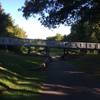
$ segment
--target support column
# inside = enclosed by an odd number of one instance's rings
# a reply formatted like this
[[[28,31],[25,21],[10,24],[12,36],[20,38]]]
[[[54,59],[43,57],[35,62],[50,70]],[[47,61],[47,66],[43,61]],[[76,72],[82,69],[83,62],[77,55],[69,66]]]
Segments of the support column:
[[[63,54],[65,57],[66,53],[66,48],[64,48]]]
[[[100,48],[98,51],[98,54],[100,54]]]
[[[31,51],[31,47],[29,45],[28,49],[28,53],[29,55]]]
[[[8,47],[5,43],[5,49],[7,53],[8,51]]]
[[[49,56],[49,48],[47,47],[45,47],[46,56]]]
[[[61,60],[65,60],[64,59],[66,55],[66,48],[64,48],[63,51],[63,55],[61,56]]]

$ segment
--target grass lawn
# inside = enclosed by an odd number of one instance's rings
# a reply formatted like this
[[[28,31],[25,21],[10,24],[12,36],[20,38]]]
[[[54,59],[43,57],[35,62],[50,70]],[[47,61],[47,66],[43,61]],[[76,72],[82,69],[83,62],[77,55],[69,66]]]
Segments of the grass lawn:
[[[79,55],[75,56],[77,55],[73,55],[69,57],[69,60],[66,60],[73,64],[73,66],[74,66],[80,71],[86,72],[87,73],[91,75],[93,79],[94,78],[98,80],[99,82],[100,80],[100,55]]]
[[[39,70],[37,70],[37,69],[42,62],[43,62],[44,58],[42,57],[36,57],[36,56],[34,57],[26,55],[19,55],[9,52],[8,53],[3,51],[0,51],[0,99],[3,100],[24,100],[22,99],[27,100],[37,100],[37,98],[39,97],[39,93],[38,95],[39,88],[41,83],[44,79],[43,73]]]
[[[63,49],[57,48],[50,48],[50,55],[53,56],[59,56],[63,55]]]

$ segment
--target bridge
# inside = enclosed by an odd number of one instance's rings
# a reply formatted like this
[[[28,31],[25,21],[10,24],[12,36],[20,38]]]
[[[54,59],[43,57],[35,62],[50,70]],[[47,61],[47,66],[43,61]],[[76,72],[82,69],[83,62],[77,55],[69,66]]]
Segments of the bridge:
[[[100,50],[100,43],[95,43],[81,42],[66,42],[52,41],[37,39],[23,39],[25,38],[21,39],[23,38],[18,38],[4,37],[0,37],[0,45],[9,46],[21,46],[32,47],[30,46],[38,47],[53,48],[60,48],[64,49],[64,53],[65,51],[65,49],[73,49],[88,50]]]

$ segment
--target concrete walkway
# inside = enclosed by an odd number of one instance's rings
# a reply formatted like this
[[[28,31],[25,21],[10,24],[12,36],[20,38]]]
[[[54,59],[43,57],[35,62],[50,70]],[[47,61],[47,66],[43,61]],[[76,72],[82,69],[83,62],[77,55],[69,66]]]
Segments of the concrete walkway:
[[[92,77],[92,76],[83,72],[80,72],[75,69],[74,66],[64,61],[61,61],[56,59],[51,63],[49,65],[47,71],[44,72],[47,78],[46,77],[46,81],[42,83],[41,88],[42,90],[40,91],[41,97],[40,95],[40,100],[100,100],[100,83],[96,82]]]

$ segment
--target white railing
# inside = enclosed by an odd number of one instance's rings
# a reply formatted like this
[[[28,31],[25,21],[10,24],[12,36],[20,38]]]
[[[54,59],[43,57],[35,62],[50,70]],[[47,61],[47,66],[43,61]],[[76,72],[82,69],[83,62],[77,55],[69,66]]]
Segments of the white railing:
[[[26,39],[16,38],[4,37],[0,37],[0,45],[13,45],[11,46],[15,45],[18,46],[16,45],[20,46],[24,45],[22,46],[39,46],[54,47],[67,48],[71,49],[69,48],[75,49],[79,49],[77,48],[82,49],[100,49],[100,43],[94,43],[80,42],[64,42],[50,41],[46,40],[32,39]]]

